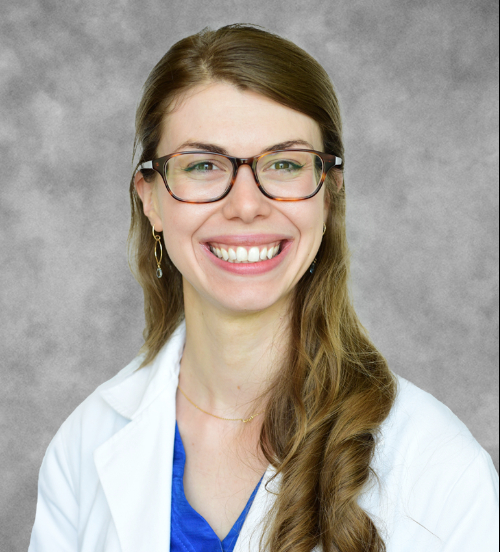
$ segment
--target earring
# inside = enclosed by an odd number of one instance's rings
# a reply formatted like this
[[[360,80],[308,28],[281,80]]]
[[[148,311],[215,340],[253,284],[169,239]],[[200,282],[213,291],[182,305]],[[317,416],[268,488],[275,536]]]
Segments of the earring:
[[[309,271],[312,275],[314,272],[316,267],[317,261],[317,257],[315,257],[311,265],[310,266]],[[326,223],[324,223],[323,227],[323,231],[322,235],[324,236],[324,235],[326,231]]]
[[[162,255],[162,249],[161,236],[155,234],[154,225],[152,229],[153,236],[155,240],[154,253],[157,265],[156,274],[157,278],[161,278],[163,274],[161,267]],[[159,245],[159,259],[157,249]]]
[[[316,266],[317,262],[317,258],[315,258],[310,266],[309,271],[312,275],[314,273]]]

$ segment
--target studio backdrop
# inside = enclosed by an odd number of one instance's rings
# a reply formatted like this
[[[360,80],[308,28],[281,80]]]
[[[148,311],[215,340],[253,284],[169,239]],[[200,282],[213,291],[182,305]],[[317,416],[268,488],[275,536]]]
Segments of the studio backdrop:
[[[38,471],[47,446],[64,419],[101,383],[113,376],[139,352],[144,322],[141,290],[128,269],[126,247],[129,219],[128,189],[131,173],[135,110],[146,75],[174,42],[207,26],[214,28],[230,23],[254,23],[295,42],[315,57],[329,72],[341,101],[346,145],[346,183],[354,300],[360,318],[394,371],[434,395],[460,417],[498,465],[498,2],[493,0],[282,1],[118,0],[3,0],[0,21],[0,222],[1,226],[0,349],[0,551],[26,552],[35,513]]]

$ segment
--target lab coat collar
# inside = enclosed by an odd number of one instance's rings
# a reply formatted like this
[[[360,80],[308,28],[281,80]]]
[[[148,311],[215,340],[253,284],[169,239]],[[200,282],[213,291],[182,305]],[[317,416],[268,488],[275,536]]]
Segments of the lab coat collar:
[[[117,413],[131,421],[95,450],[94,459],[101,484],[109,506],[123,552],[164,552],[170,548],[171,486],[176,413],[175,402],[180,360],[185,342],[185,328],[183,323],[175,332],[150,366],[138,369],[142,360],[141,356],[100,390],[101,396]]]
[[[260,544],[261,538],[266,528],[266,523],[269,512],[275,502],[279,487],[280,476],[273,479],[276,470],[270,465],[263,477],[259,488],[243,525],[241,529],[240,534],[233,552],[254,552],[260,549]]]
[[[186,329],[184,320],[178,327],[150,365],[138,369],[144,358],[144,354],[138,357],[121,372],[100,388],[100,393],[103,399],[120,415],[130,420],[134,419],[157,399],[166,389],[171,389],[173,385],[177,387],[180,364],[185,342]]]

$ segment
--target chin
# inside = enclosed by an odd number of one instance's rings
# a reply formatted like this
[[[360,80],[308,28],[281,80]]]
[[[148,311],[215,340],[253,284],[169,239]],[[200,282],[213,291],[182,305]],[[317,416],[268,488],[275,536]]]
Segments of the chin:
[[[246,297],[242,297],[241,289],[235,292],[234,296],[227,294],[223,297],[211,297],[211,302],[221,310],[233,315],[257,314],[267,310],[280,309],[288,302],[288,296],[279,296],[273,297],[268,293],[250,294]]]

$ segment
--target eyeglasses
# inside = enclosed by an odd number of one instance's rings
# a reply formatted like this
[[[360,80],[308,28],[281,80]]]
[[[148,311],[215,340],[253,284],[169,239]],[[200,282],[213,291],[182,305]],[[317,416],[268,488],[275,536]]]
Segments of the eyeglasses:
[[[248,165],[252,171],[259,190],[268,198],[279,201],[296,201],[308,199],[318,193],[325,180],[327,174],[331,169],[342,165],[342,159],[337,156],[311,150],[294,149],[288,150],[271,151],[249,158],[238,158],[206,151],[177,152],[139,165],[139,171],[154,170],[160,174],[170,195],[178,201],[190,203],[209,203],[218,201],[227,196],[235,182],[239,166]]]

